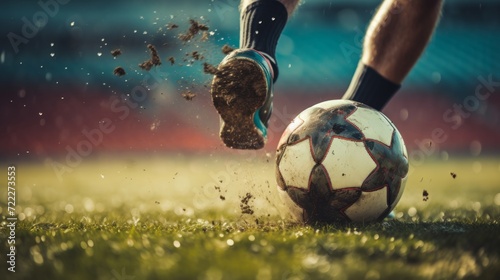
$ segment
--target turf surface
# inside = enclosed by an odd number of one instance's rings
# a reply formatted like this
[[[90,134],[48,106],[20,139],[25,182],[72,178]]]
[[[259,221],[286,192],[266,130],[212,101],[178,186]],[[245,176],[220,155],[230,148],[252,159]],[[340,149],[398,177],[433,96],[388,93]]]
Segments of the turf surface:
[[[58,179],[49,163],[17,163],[17,184],[16,273],[7,271],[6,260],[8,230],[7,226],[6,189],[1,189],[1,238],[0,273],[2,279],[283,279],[446,279],[470,278],[496,279],[500,273],[500,161],[496,158],[455,158],[446,161],[429,159],[424,165],[414,168],[402,199],[396,210],[396,219],[368,225],[308,226],[297,224],[279,215],[284,212],[275,193],[273,158],[264,156],[201,157],[174,155],[151,158],[136,157],[105,159],[88,159]]]

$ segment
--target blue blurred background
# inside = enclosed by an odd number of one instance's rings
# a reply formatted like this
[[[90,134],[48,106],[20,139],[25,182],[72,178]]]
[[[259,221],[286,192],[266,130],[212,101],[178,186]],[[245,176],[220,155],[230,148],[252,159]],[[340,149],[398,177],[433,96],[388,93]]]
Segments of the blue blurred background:
[[[225,151],[218,139],[218,118],[210,103],[208,88],[211,77],[203,72],[203,61],[216,65],[224,56],[220,50],[223,45],[237,46],[239,38],[239,17],[237,0],[167,1],[84,1],[70,0],[2,1],[1,15],[0,80],[2,84],[1,106],[3,138],[0,153],[4,157],[42,157],[65,154],[87,138],[82,131],[98,128],[104,118],[111,120],[115,128],[93,147],[94,151],[114,152],[209,151]],[[448,0],[445,4],[441,21],[428,47],[404,83],[400,92],[384,111],[400,129],[410,151],[428,152],[427,156],[446,156],[451,151],[477,155],[499,151],[500,145],[500,87],[496,81],[500,81],[500,1]],[[288,121],[305,108],[325,99],[340,98],[347,87],[359,59],[364,31],[379,2],[364,0],[305,0],[289,21],[278,44],[277,57],[280,67],[280,78],[276,85],[275,115],[272,120],[270,142],[266,150],[273,151],[281,133]],[[143,87],[145,78],[148,82],[146,97],[134,106],[127,105],[129,114],[112,109],[113,99],[124,103],[137,86]],[[178,34],[188,31],[190,18],[209,26],[208,40],[199,34],[189,42],[178,40]],[[163,63],[149,72],[139,69],[138,64],[150,57],[147,44],[155,44]],[[446,142],[432,144],[432,132],[437,129],[443,130],[447,136]],[[490,94],[483,100],[477,99],[476,90],[480,85]],[[122,66],[128,74],[120,78],[113,74],[113,68]],[[185,100],[181,95],[187,91],[197,95],[192,101]],[[456,115],[456,106],[469,109],[461,116]],[[115,58],[109,53],[118,47],[123,54]],[[204,56],[198,61],[190,55],[195,50]],[[175,64],[170,66],[169,57],[175,58]],[[180,26],[171,30],[172,23]]]

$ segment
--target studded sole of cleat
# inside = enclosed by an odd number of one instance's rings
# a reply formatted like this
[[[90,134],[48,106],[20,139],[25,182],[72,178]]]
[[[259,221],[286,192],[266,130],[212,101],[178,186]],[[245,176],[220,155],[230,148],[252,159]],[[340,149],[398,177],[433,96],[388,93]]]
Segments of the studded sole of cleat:
[[[211,90],[212,101],[221,118],[220,138],[227,147],[238,149],[259,149],[263,147],[265,143],[265,138],[257,128],[254,123],[254,114],[265,102],[267,91],[266,81],[263,70],[253,61],[246,59],[233,59],[219,66],[218,71],[213,80]]]

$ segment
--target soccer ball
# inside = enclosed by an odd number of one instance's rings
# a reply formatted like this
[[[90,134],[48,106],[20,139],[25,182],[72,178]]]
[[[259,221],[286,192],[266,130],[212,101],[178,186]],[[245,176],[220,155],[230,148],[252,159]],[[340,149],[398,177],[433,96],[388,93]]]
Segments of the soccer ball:
[[[402,137],[392,122],[380,112],[363,104],[346,100],[333,100],[317,104],[301,112],[289,125],[283,134],[278,145],[276,161],[276,174],[278,185],[278,191],[283,202],[289,207],[291,215],[299,220],[308,223],[363,222],[380,221],[388,215],[398,202],[403,192],[408,172],[408,156]]]

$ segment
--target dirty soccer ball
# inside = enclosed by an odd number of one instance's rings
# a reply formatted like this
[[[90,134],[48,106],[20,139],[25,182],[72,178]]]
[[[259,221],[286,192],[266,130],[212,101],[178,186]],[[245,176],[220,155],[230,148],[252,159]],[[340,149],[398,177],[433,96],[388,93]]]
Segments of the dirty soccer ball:
[[[289,125],[283,134],[278,145],[276,163],[276,174],[280,196],[295,218],[306,223],[361,222],[379,221],[386,217],[398,202],[403,192],[408,172],[408,156],[402,137],[394,125],[385,115],[363,104],[345,100],[334,100],[317,104],[301,112]]]

